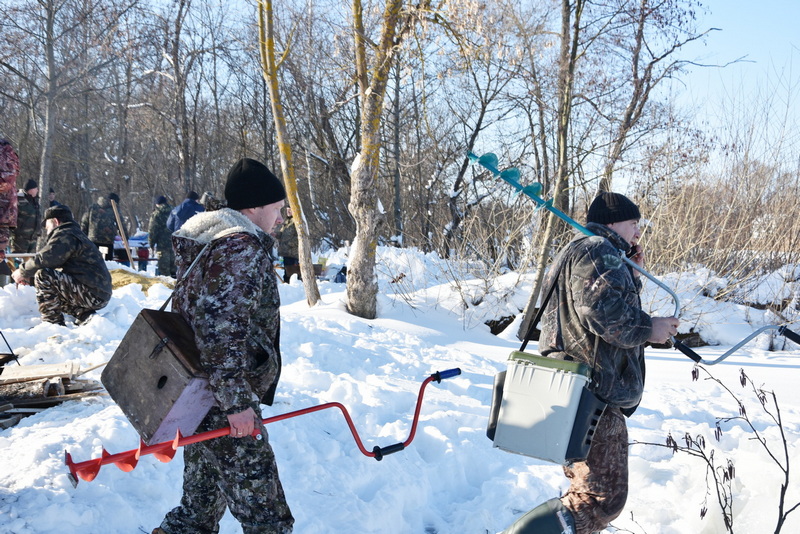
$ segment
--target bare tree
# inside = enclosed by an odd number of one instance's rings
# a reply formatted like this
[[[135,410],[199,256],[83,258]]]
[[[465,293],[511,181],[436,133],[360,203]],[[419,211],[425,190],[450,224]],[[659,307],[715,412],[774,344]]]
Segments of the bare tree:
[[[288,194],[289,203],[293,211],[297,216],[294,223],[297,228],[301,270],[308,306],[316,305],[320,298],[312,263],[306,222],[299,198],[292,151],[278,83],[278,70],[281,64],[276,59],[273,21],[271,0],[259,0],[259,21],[262,64],[265,79],[269,88],[282,171]]]
[[[361,0],[353,0],[353,26],[355,45],[355,62],[362,116],[360,122],[361,150],[353,164],[351,194],[349,208],[356,222],[356,232],[351,255],[347,281],[347,309],[355,315],[370,319],[375,318],[377,311],[377,284],[374,270],[375,266],[378,226],[382,217],[377,208],[376,182],[378,175],[382,142],[380,134],[383,104],[392,63],[398,46],[414,21],[418,11],[422,12],[429,7],[430,1],[423,1],[413,8],[404,4],[403,0],[387,0],[383,11],[380,36],[374,47],[374,55],[371,62],[367,50],[370,43],[364,22],[364,7]]]
[[[19,2],[12,7],[0,6],[0,18],[6,21],[3,31],[6,51],[0,57],[0,69],[23,80],[33,93],[33,101],[25,103],[41,122],[41,152],[39,172],[39,188],[44,196],[49,189],[52,174],[54,147],[61,104],[68,94],[85,80],[105,69],[114,61],[114,55],[108,52],[116,47],[117,27],[122,17],[137,4],[138,0],[119,1],[112,3],[98,1],[48,0]],[[49,204],[42,202],[40,208],[43,212]]]

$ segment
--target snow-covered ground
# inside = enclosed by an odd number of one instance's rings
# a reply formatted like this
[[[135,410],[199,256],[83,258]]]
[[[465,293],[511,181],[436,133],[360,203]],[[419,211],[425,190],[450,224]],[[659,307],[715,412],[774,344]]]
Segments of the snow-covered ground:
[[[482,322],[514,313],[524,305],[532,285],[529,277],[510,273],[489,285],[479,279],[448,283],[454,271],[434,256],[396,249],[379,249],[379,318],[369,321],[346,314],[343,306],[345,285],[321,281],[322,303],[309,309],[301,282],[281,286],[283,375],[274,406],[263,408],[264,418],[336,400],[347,407],[367,451],[404,441],[408,436],[420,385],[432,372],[459,367],[462,375],[427,386],[416,436],[408,448],[378,462],[360,453],[340,412],[328,409],[274,423],[268,427],[298,534],[380,533],[385,534],[495,534],[540,502],[558,495],[568,486],[559,466],[494,448],[485,435],[494,373],[504,369],[509,352],[517,347],[515,324],[497,337]],[[0,533],[35,534],[150,532],[179,500],[183,464],[180,453],[168,464],[146,455],[129,474],[112,465],[104,466],[94,481],[70,485],[63,452],[68,451],[76,462],[137,448],[138,436],[114,402],[103,396],[49,408],[0,433]],[[739,404],[701,371],[699,381],[692,381],[692,362],[675,350],[648,349],[647,387],[641,408],[629,421],[630,441],[664,443],[670,433],[681,446],[685,435],[703,437],[718,466],[734,461],[733,506],[735,532],[774,532],[783,473],[741,419],[722,423],[719,442],[715,438],[716,417],[738,417]],[[40,323],[32,287],[0,288],[0,327],[23,364],[78,362],[83,369],[108,361],[140,308],[158,308],[170,291],[159,283],[145,292],[136,284],[116,290],[111,303],[86,325],[63,327]],[[703,460],[659,446],[636,444],[630,446],[631,490],[626,510],[613,526],[624,532],[657,534],[725,532],[715,490]],[[741,398],[756,429],[780,460],[784,457],[779,426],[762,409],[751,389],[739,386],[740,368],[759,386],[777,394],[792,470],[786,505],[800,502],[800,347],[790,342],[784,351],[768,352],[770,338],[766,333],[709,371]],[[705,359],[714,359],[758,327],[778,320],[768,313],[717,302],[701,295],[709,274],[700,271],[663,278],[669,286],[679,288],[684,333],[692,329],[720,345],[697,350]],[[670,316],[673,302],[648,284],[645,299],[650,310]],[[242,532],[236,521],[227,513],[220,529],[223,534]],[[791,514],[782,532],[800,532],[800,513]],[[344,251],[328,254],[329,263],[345,263]],[[101,368],[86,375],[99,381]]]

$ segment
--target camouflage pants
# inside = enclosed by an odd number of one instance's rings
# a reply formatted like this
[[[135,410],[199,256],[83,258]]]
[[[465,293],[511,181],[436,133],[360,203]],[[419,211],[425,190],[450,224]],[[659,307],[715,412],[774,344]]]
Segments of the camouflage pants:
[[[592,440],[592,444],[586,461],[574,463],[564,467],[565,475],[572,481],[569,489],[561,498],[562,503],[571,511],[576,524],[577,534],[587,534],[603,530],[609,523],[620,515],[625,505],[628,491],[628,437],[625,419],[620,410],[609,406],[601,417]]]
[[[171,246],[158,247],[158,252],[157,273],[162,276],[175,276],[174,256],[174,252]]]
[[[244,534],[291,534],[294,521],[286,501],[280,480],[273,451],[268,442],[266,429],[261,426],[262,440],[249,437],[237,439],[227,436],[187,446],[184,450],[184,477],[181,504],[166,515],[160,527],[168,534],[215,534],[219,532],[219,523],[225,512],[226,506],[230,508],[232,515],[241,523]],[[207,415],[197,432],[229,426],[227,418],[216,406]],[[252,407],[260,414],[258,404],[254,403]]]
[[[64,313],[79,319],[92,312],[104,308],[110,299],[105,296],[100,297],[90,288],[78,282],[71,276],[55,269],[45,268],[36,272],[34,279],[37,302],[43,321],[59,324],[64,324]]]
[[[6,227],[0,227],[0,250],[5,252],[7,247],[9,246],[10,238],[12,233],[10,228]]]
[[[11,248],[14,253],[36,253],[36,238],[34,237],[31,239],[16,236],[12,234],[10,237],[11,244]]]

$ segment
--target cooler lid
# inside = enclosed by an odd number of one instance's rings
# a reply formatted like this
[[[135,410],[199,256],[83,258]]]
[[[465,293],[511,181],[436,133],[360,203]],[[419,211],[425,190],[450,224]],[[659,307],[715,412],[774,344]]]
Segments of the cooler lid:
[[[579,374],[591,378],[591,368],[587,364],[580,362],[563,360],[554,358],[550,358],[535,354],[518,351],[512,351],[509,357],[510,361],[514,361],[525,364],[532,364],[541,367]]]

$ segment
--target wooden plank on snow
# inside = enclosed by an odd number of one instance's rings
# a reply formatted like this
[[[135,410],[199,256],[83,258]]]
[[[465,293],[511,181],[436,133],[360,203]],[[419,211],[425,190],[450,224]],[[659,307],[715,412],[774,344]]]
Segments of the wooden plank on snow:
[[[64,362],[56,364],[50,364],[28,365],[5,367],[0,375],[0,385],[56,377],[71,379],[80,371],[79,365],[73,362]]]

